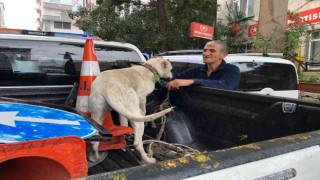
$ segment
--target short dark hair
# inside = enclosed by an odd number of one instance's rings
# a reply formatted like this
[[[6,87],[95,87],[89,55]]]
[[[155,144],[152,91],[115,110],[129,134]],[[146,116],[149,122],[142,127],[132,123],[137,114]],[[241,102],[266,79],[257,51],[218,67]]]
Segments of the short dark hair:
[[[211,40],[213,41],[208,41],[206,44],[206,45],[211,44],[219,44],[220,46],[220,52],[227,52],[228,50],[227,44],[224,42],[220,40]]]

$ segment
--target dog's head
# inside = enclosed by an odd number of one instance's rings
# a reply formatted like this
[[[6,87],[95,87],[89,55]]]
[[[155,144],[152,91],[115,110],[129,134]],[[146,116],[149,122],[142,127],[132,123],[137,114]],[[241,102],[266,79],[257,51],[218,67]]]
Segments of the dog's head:
[[[172,66],[169,60],[165,59],[164,59],[161,57],[155,57],[157,58],[152,58],[147,61],[147,63],[151,65],[152,67],[156,69],[159,74],[160,77],[163,78],[172,78],[172,74],[171,69],[172,71]]]

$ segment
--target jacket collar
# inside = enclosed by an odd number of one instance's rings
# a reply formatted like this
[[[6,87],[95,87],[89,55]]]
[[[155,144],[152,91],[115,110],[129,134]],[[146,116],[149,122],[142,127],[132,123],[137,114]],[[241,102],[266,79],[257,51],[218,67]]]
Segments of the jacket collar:
[[[224,60],[223,59],[221,63],[216,70],[214,72],[224,69],[226,65],[226,61]],[[207,64],[205,64],[199,69],[202,71],[203,71],[207,72],[208,68]]]

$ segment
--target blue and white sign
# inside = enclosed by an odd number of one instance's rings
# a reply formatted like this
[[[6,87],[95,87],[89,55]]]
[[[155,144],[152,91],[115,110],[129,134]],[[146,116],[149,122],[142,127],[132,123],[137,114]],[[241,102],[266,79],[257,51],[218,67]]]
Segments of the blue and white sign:
[[[57,137],[64,136],[72,136],[70,135],[78,136],[84,139],[92,136],[97,134],[97,130],[81,116],[77,114],[57,109],[42,106],[9,102],[0,102],[0,143],[22,142],[23,141]]]

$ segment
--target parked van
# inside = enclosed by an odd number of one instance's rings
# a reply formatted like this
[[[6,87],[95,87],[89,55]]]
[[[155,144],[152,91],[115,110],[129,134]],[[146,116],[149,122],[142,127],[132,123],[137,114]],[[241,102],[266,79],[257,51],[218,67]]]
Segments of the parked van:
[[[284,59],[273,57],[265,57],[256,55],[244,54],[229,54],[225,59],[227,63],[233,64],[239,67],[241,74],[240,82],[238,91],[244,91],[252,93],[257,93],[267,95],[278,96],[299,99],[299,88],[298,76],[297,71],[295,65],[291,61]],[[165,58],[170,60],[173,65],[175,74],[189,68],[191,68],[203,64],[202,55],[192,53],[188,55],[185,55],[186,51],[183,51],[184,55],[159,55]],[[174,54],[181,53],[178,51],[174,51]]]

